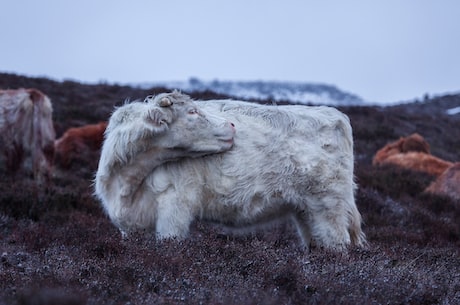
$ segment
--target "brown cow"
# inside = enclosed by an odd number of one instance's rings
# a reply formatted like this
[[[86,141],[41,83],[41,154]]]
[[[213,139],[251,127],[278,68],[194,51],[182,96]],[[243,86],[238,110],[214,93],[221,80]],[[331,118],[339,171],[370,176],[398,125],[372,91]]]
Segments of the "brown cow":
[[[81,159],[90,154],[99,151],[102,145],[105,130],[107,126],[107,122],[99,122],[101,123],[86,125],[86,126],[70,128],[64,133],[62,137],[55,141],[55,163],[63,168],[68,168],[74,160]]]
[[[388,144],[378,151],[377,152],[373,159],[373,165],[394,165],[403,168],[427,173],[431,175],[438,176],[442,174],[446,169],[453,165],[453,163],[438,158],[430,154],[430,146],[422,136],[416,133],[415,133],[407,137],[402,137],[396,141]]]
[[[438,176],[442,174],[445,170],[453,165],[454,163],[443,160],[432,155],[421,152],[409,152],[407,153],[400,153],[391,155],[381,162],[380,165],[385,165],[389,164],[397,166],[406,169],[427,173],[434,176]]]
[[[448,196],[456,200],[460,200],[460,162],[456,162],[453,166],[450,167],[441,175],[433,182],[430,185],[425,191],[429,193]]]
[[[39,183],[50,178],[54,149],[55,132],[52,120],[52,105],[49,98],[37,89],[19,89],[17,90],[0,90],[0,149],[3,155],[6,168],[9,173],[16,173],[21,169],[32,172],[33,176]]]
[[[394,142],[388,144],[378,151],[377,152],[373,160],[373,165],[378,165],[383,163],[389,156],[401,153],[414,152],[420,152],[430,154],[430,146],[422,136],[417,133],[415,133],[407,137],[402,137],[398,140]]]

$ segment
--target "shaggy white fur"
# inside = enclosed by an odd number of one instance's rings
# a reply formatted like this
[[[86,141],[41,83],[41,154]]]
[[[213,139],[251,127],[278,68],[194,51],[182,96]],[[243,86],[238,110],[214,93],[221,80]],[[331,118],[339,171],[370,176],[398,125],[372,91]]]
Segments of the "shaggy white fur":
[[[366,240],[361,228],[361,217],[355,204],[354,195],[353,169],[354,165],[352,131],[348,118],[336,109],[328,107],[284,106],[263,106],[245,102],[228,100],[192,102],[186,95],[175,92],[161,95],[147,104],[133,103],[118,109],[110,120],[96,178],[96,192],[113,222],[124,232],[142,228],[152,228],[160,238],[176,237],[183,238],[187,236],[191,222],[197,218],[221,223],[230,227],[242,228],[266,223],[284,217],[289,217],[294,220],[303,244],[309,248],[311,238],[327,248],[342,249],[351,244],[361,246]],[[164,125],[152,130],[142,117],[157,109],[163,110],[158,101],[164,99],[172,100],[171,113],[178,113],[191,104],[198,113],[212,114],[227,122],[232,122],[237,130],[232,142],[227,134],[227,143],[234,143],[233,147],[215,148],[213,155],[208,143],[215,140],[203,135],[204,130],[213,130],[214,126],[190,125],[187,130],[175,127],[180,121],[172,114]],[[233,127],[229,123],[217,125],[227,127],[233,138]],[[131,114],[120,116],[127,108]],[[198,157],[201,148],[203,153]]]

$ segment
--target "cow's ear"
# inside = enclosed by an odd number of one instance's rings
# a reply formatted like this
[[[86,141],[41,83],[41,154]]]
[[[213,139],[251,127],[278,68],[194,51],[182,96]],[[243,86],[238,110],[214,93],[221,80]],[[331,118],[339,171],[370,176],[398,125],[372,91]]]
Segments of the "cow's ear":
[[[152,109],[150,109],[148,113],[148,121],[152,123],[156,126],[159,127],[166,127],[171,121],[171,119],[168,114],[167,114],[160,109],[156,108]]]

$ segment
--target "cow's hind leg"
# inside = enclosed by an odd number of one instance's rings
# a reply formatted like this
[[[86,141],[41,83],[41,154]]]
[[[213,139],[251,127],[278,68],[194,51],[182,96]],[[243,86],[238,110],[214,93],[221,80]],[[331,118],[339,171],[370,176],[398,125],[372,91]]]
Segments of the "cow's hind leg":
[[[351,240],[349,230],[350,223],[347,207],[351,204],[346,201],[347,199],[341,196],[329,195],[318,200],[310,209],[311,215],[310,221],[312,237],[321,245],[327,248],[342,250],[351,244]]]
[[[311,235],[311,230],[310,226],[309,217],[306,211],[299,211],[293,215],[293,219],[296,225],[297,230],[303,246],[307,251],[310,251]]]

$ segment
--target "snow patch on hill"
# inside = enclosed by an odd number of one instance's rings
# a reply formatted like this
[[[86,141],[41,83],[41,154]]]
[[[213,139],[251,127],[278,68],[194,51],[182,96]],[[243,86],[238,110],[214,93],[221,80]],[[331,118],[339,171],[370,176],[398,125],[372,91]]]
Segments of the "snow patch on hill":
[[[217,93],[231,96],[235,98],[248,100],[249,99],[271,100],[275,102],[283,101],[301,104],[328,105],[349,105],[362,105],[367,103],[357,95],[343,91],[332,85],[294,82],[268,81],[221,81],[217,80],[209,81],[203,81],[196,78],[192,78],[187,81],[168,82],[144,84],[140,87],[148,88],[154,86],[161,86],[172,89],[177,89],[189,92],[196,91],[201,92],[209,90],[213,91]]]

